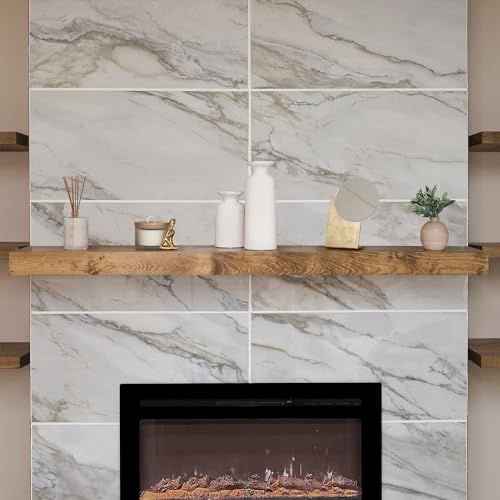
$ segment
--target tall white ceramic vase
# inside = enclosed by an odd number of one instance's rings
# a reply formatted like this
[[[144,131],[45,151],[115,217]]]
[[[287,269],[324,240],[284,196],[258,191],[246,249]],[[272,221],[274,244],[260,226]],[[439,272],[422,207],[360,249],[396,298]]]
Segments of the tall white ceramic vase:
[[[218,193],[222,197],[222,201],[217,205],[216,220],[215,246],[221,248],[239,248],[243,247],[244,241],[244,208],[239,199],[243,192],[223,191]]]
[[[276,215],[275,192],[275,183],[273,178],[269,172],[269,168],[274,165],[274,161],[255,161],[250,163],[251,169],[251,173],[248,179],[246,196],[245,211],[245,249],[252,250],[273,250],[277,248],[276,235]]]

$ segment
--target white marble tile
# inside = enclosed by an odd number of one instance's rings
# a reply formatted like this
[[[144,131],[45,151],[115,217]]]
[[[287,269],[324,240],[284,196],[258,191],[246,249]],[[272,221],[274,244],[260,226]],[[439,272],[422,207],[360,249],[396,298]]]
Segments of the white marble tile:
[[[360,245],[371,245],[420,246],[420,228],[427,220],[410,212],[408,202],[390,202],[380,204],[373,216],[362,223],[360,241]],[[324,245],[326,232],[329,203],[279,203],[277,207],[278,242],[283,245]],[[467,245],[467,204],[459,202],[449,207],[442,213],[441,219],[447,226],[450,234],[449,241],[449,246],[460,246]]]
[[[287,2],[276,0],[252,0],[252,87],[305,88],[367,88],[371,87],[462,88],[467,86],[466,69],[467,65],[466,24],[467,9],[465,0],[380,0],[373,2],[366,0],[294,0]]]
[[[372,313],[272,314],[254,315],[252,322],[252,382],[379,382],[383,384],[383,410],[385,419],[465,419],[467,402],[467,340],[466,313]]]
[[[127,276],[57,277],[33,277],[31,281],[31,311],[195,311],[239,311],[248,309],[248,278],[243,276]]]
[[[139,2],[131,0],[32,0],[30,11],[30,71],[32,87],[96,87],[199,88],[245,87],[247,80],[247,0],[143,0]]]
[[[57,91],[51,92],[35,91],[31,93],[30,132],[30,149],[31,199],[66,199],[62,175],[87,175],[84,199],[183,200],[217,199],[217,190],[243,190],[247,178],[248,136],[248,101],[245,93],[175,92],[109,92],[89,91],[73,92]]]
[[[32,315],[31,331],[32,417],[34,421],[119,422],[119,384],[125,383],[200,383],[243,382],[247,381],[248,357],[248,339],[247,314],[124,314],[68,315]]]
[[[32,430],[32,500],[118,500],[120,496],[119,465],[119,425],[65,425],[47,426],[33,425]]]
[[[279,160],[274,173],[278,198],[306,200],[328,199],[347,178],[354,176],[365,178],[375,183],[382,198],[411,199],[423,184],[439,186],[440,191],[448,191],[453,198],[466,198],[468,181],[467,172],[467,97],[465,92],[382,92],[257,92],[252,95],[252,138],[254,158]]]
[[[466,486],[466,423],[434,423],[404,424],[387,424],[383,426],[383,500],[463,500],[467,499]]]
[[[215,216],[216,204],[184,203],[92,203],[81,204],[80,211],[81,216],[89,217],[89,241],[91,245],[133,245],[135,241],[135,234],[134,221],[145,220],[149,215],[165,220],[172,218],[177,218],[175,242],[181,245],[213,245],[215,232]],[[31,210],[31,245],[63,245],[63,222],[64,214],[68,215],[68,206],[62,203],[32,203]]]
[[[339,310],[461,310],[467,309],[467,279],[459,276],[356,276],[351,277],[331,276],[306,277],[300,276],[272,277],[268,276],[253,276],[252,281],[252,310],[300,311]]]

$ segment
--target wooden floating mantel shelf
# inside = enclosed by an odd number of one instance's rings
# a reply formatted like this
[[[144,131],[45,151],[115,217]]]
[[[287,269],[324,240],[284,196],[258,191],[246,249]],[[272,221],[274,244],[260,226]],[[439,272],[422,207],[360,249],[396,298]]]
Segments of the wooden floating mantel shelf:
[[[426,251],[419,247],[365,247],[359,250],[346,250],[309,246],[283,246],[274,251],[251,251],[239,249],[220,249],[194,246],[184,247],[174,251],[150,250],[141,250],[134,247],[123,246],[119,247],[92,247],[85,251],[66,251],[59,247],[30,247],[9,253],[9,271],[11,275],[71,275],[75,276],[98,275],[272,275],[277,276],[294,275],[479,275],[488,273],[488,255],[480,250],[468,247],[452,247],[442,251]]]
[[[482,368],[500,368],[500,338],[494,339],[469,339],[468,357],[470,361]]]
[[[469,136],[469,151],[474,152],[500,152],[500,132],[496,131],[483,131]]]
[[[27,135],[17,132],[0,132],[0,151],[7,152],[23,152],[29,150],[29,138]]]
[[[481,249],[483,252],[487,254],[490,259],[495,259],[500,258],[500,243],[497,243],[489,242],[487,243],[470,243],[470,246]]]
[[[0,242],[0,260],[8,260],[8,257],[10,252],[21,248],[29,246],[29,242]]]
[[[17,369],[27,365],[30,363],[30,344],[26,342],[0,342],[0,369]]]

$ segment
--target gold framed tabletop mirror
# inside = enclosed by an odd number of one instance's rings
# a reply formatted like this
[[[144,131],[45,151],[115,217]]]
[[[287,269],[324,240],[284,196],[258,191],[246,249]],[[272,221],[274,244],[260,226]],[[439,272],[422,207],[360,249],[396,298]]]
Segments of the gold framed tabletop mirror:
[[[358,178],[351,178],[344,183],[338,190],[336,194],[331,196],[326,238],[325,247],[334,248],[359,249],[359,245],[361,228],[361,223],[373,215],[377,208],[379,203],[379,195],[375,184],[364,179]]]

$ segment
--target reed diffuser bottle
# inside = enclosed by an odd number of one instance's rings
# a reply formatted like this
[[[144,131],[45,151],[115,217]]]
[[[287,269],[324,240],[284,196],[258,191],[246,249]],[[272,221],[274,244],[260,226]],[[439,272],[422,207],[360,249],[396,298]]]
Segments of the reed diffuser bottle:
[[[88,217],[79,217],[79,210],[84,188],[85,187],[86,177],[74,176],[76,177],[63,177],[64,182],[68,197],[72,216],[64,217],[64,250],[86,250],[88,247]]]

